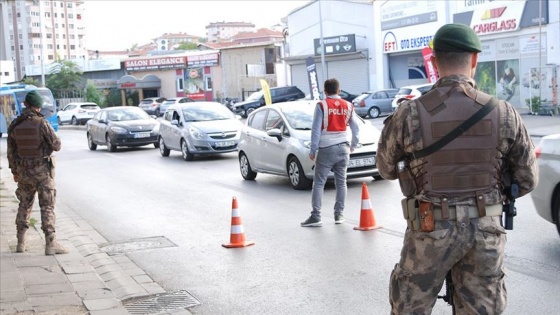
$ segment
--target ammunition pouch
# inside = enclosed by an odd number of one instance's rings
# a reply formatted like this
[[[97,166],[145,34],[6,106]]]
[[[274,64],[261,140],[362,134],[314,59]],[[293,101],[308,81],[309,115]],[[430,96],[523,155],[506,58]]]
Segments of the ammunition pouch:
[[[404,217],[407,222],[407,225],[410,230],[416,231],[420,230],[420,217],[418,211],[419,204],[417,200],[413,198],[405,198],[401,200],[401,204],[403,212]]]

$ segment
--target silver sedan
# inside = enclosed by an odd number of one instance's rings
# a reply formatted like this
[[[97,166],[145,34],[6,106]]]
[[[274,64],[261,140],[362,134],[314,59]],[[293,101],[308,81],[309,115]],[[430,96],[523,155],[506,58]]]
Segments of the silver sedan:
[[[169,156],[171,150],[181,151],[184,161],[192,161],[196,155],[202,155],[219,154],[237,151],[237,147],[239,140],[242,126],[243,126],[239,116],[236,116],[223,105],[215,102],[188,102],[190,103],[176,104],[168,107],[161,122],[159,141],[161,156]]]

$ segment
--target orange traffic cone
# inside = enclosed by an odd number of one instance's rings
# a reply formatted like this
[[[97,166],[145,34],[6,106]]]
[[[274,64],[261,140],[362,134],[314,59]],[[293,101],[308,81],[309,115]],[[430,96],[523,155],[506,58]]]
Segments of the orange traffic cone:
[[[366,183],[364,182],[362,186],[362,199],[361,208],[360,223],[359,227],[354,227],[355,230],[360,230],[364,231],[381,228],[376,223],[375,216],[372,208],[370,199]]]
[[[253,242],[246,241],[244,230],[242,223],[242,221],[238,207],[237,201],[236,197],[233,197],[232,204],[232,216],[231,225],[230,244],[222,244],[223,247],[230,248],[246,247],[252,245],[256,244]]]

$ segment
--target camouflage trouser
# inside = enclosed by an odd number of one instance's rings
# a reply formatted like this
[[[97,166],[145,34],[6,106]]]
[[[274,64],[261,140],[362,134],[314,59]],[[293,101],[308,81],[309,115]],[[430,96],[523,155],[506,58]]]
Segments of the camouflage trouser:
[[[436,227],[433,232],[411,231],[409,228],[406,232],[400,261],[391,273],[389,294],[392,310],[391,314],[430,314],[440,291],[447,273],[450,269],[455,287],[454,299],[456,314],[501,314],[505,309],[507,301],[503,267],[504,251],[506,240],[505,231],[501,225],[499,216],[469,219],[465,207],[457,206],[458,217],[457,221],[436,221]]]
[[[29,220],[35,198],[35,192],[38,196],[41,213],[42,230],[47,235],[55,232],[55,215],[54,211],[56,195],[55,183],[54,179],[51,175],[51,170],[47,163],[30,168],[18,168],[19,176],[18,186],[16,193],[19,200],[18,212],[16,218],[16,226],[18,232],[25,232],[29,227]]]

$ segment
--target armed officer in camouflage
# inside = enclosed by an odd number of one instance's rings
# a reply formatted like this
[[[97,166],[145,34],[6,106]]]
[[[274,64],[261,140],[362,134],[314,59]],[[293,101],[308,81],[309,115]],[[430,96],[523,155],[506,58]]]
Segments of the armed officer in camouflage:
[[[10,125],[8,129],[7,157],[14,180],[18,186],[16,193],[19,200],[19,205],[16,219],[17,235],[18,241],[16,251],[21,253],[27,250],[26,241],[26,233],[29,226],[29,221],[36,192],[38,196],[41,214],[41,227],[45,235],[46,243],[45,254],[49,255],[69,253],[67,249],[57,242],[55,232],[55,215],[54,210],[56,194],[54,177],[55,173],[55,162],[52,153],[61,149],[61,142],[53,129],[40,112],[43,105],[43,101],[40,95],[35,91],[29,91],[26,96],[24,103],[26,107],[22,112]]]
[[[519,115],[509,103],[497,100],[478,90],[473,79],[481,46],[479,38],[468,26],[460,24],[448,24],[441,27],[434,36],[432,61],[439,72],[440,79],[429,92],[415,100],[403,102],[394,114],[385,120],[377,153],[377,165],[381,175],[388,180],[399,179],[403,193],[409,197],[403,200],[403,213],[408,225],[399,262],[390,275],[390,302],[393,314],[430,314],[449,270],[455,286],[454,297],[456,314],[501,314],[506,306],[506,295],[504,267],[504,249],[506,242],[506,233],[501,223],[502,203],[504,199],[501,177],[505,164],[509,164],[512,177],[519,187],[519,197],[529,193],[538,183],[534,146]],[[446,145],[420,159],[413,154],[437,141],[489,103],[493,108],[485,117]]]

